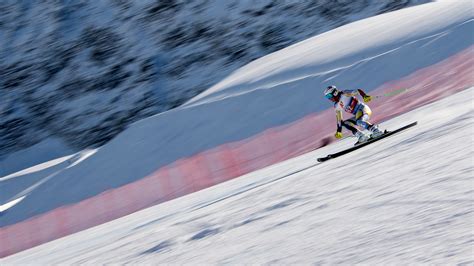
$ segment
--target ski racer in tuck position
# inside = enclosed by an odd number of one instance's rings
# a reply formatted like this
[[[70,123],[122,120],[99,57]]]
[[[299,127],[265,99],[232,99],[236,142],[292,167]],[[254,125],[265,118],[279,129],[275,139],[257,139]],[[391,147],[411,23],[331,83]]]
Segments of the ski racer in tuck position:
[[[371,109],[357,98],[358,95],[362,96],[364,102],[366,103],[371,101],[372,97],[368,95],[360,89],[354,90],[345,90],[341,91],[334,86],[329,86],[324,90],[325,97],[333,102],[336,113],[337,123],[337,130],[335,137],[339,139],[343,137],[342,131],[342,127],[344,127],[350,131],[358,138],[357,144],[367,141],[368,139],[377,137],[383,134],[376,125],[369,122],[369,119],[372,113]],[[342,110],[353,115],[353,117],[347,120],[343,120]],[[358,127],[371,132],[370,137],[356,127]]]

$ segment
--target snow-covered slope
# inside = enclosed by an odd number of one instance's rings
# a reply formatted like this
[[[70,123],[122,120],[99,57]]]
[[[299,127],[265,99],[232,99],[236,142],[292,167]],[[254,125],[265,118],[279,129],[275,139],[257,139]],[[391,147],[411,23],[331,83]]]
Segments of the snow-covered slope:
[[[27,196],[40,185],[47,181],[51,182],[51,179],[59,175],[60,172],[64,170],[75,166],[94,154],[98,149],[94,149],[90,150],[86,150],[73,154],[47,161],[47,157],[43,157],[46,162],[35,165],[9,175],[4,176],[0,180],[0,214],[13,206],[12,202],[18,203],[18,199],[22,199]]]
[[[73,154],[73,150],[65,143],[61,139],[53,138],[48,138],[40,142],[25,149],[9,154],[9,156],[2,160],[0,160],[0,179],[8,175],[34,166],[42,163],[68,155]]]
[[[299,1],[275,1],[271,0],[243,1],[200,0],[196,1],[178,0],[156,1],[149,0],[131,1],[102,0],[98,1],[41,1],[20,0],[16,1],[0,1],[0,125],[0,159],[10,153],[22,148],[30,146],[50,136],[61,138],[70,145],[83,148],[88,145],[104,143],[126,128],[130,123],[178,105],[206,89],[244,64],[291,44],[352,21],[412,5],[427,2],[427,0]]]
[[[238,96],[255,90],[280,87],[291,87],[293,92],[305,95],[313,95],[312,91],[320,92],[323,85],[334,83],[343,88],[363,88],[371,90],[383,83],[405,76],[422,67],[430,65],[473,43],[473,5],[467,1],[459,1],[455,3],[448,1],[441,2],[413,7],[352,23],[306,40],[274,53],[243,67],[217,84],[191,100],[186,105],[206,103],[232,96]]]
[[[150,208],[108,223],[17,254],[4,259],[4,264],[123,264],[127,263],[178,264],[347,264],[396,265],[421,264],[440,265],[471,264],[474,259],[472,250],[474,214],[472,207],[474,203],[472,187],[474,167],[472,161],[474,154],[473,126],[474,122],[474,88],[472,88],[383,123],[383,127],[396,128],[412,121],[419,121],[418,126],[352,153],[322,164],[315,163],[316,158],[352,145],[351,140],[342,141],[310,153],[202,191]]]
[[[472,45],[473,20],[472,5],[470,1],[440,1],[385,14],[349,25],[308,40],[256,61],[238,71],[209,92],[184,106],[149,118],[136,123],[93,155],[76,166],[66,169],[28,193],[26,198],[10,209],[0,219],[0,225],[8,225],[61,206],[76,202],[98,194],[108,189],[118,187],[144,177],[162,166],[221,144],[243,139],[269,128],[291,122],[308,114],[331,107],[321,96],[322,89],[330,83],[349,88],[360,87],[372,89],[386,81],[396,79],[413,71],[443,59]],[[318,125],[322,127],[334,127],[334,125]]]

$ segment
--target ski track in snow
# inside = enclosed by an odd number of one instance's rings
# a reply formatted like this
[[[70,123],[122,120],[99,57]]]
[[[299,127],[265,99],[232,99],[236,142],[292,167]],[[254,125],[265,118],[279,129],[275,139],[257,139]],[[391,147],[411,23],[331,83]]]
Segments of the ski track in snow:
[[[469,3],[462,1],[441,1],[417,6],[369,18],[314,37],[259,59],[236,71],[185,106],[136,122],[82,163],[59,172],[29,192],[27,197],[2,215],[0,226],[10,225],[64,206],[82,201],[114,188],[135,182],[162,168],[178,161],[232,142],[245,140],[272,128],[283,126],[332,106],[321,94],[328,80],[342,88],[363,88],[369,91],[391,81],[404,77],[424,67],[432,65],[470,47],[473,43],[469,37],[474,25],[473,16]],[[21,177],[22,187],[15,193],[10,193],[2,200],[11,200],[26,188],[26,180],[39,180],[41,173]],[[323,124],[314,130],[321,130],[328,125]],[[0,186],[0,191],[6,187],[4,182]],[[290,83],[283,83],[287,80],[295,80]],[[214,101],[222,96],[226,99]]]
[[[19,253],[4,259],[4,264],[29,263],[41,264],[64,263],[121,263],[225,264],[246,263],[317,264],[392,263],[439,264],[474,263],[473,251],[473,202],[474,151],[473,146],[473,87],[462,92],[395,118],[382,124],[382,128],[394,129],[414,121],[420,121],[417,126],[401,133],[325,163],[317,164],[316,158],[349,147],[354,140],[350,138],[301,156],[201,191],[147,209],[116,220]]]
[[[26,197],[39,186],[51,179],[56,178],[58,174],[67,169],[75,166],[94,154],[99,149],[89,149],[74,154],[51,160],[9,175],[4,177],[0,178],[0,214],[18,203]]]

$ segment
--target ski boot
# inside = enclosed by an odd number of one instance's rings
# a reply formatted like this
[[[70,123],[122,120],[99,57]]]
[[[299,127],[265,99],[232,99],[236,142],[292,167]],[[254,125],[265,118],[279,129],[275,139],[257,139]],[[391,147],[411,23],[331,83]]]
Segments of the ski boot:
[[[365,142],[369,139],[369,136],[368,136],[364,133],[361,131],[357,131],[355,135],[358,139],[358,141],[353,145],[358,145]]]
[[[376,138],[384,134],[384,132],[380,130],[379,130],[378,126],[374,124],[375,125],[372,125],[369,129],[369,130],[371,133],[370,138]]]

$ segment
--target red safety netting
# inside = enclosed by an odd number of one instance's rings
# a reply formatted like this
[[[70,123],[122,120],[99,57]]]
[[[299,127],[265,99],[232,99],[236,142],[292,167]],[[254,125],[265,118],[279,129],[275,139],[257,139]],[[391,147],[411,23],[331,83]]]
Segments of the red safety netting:
[[[41,244],[124,216],[145,208],[197,191],[308,152],[323,146],[332,141],[331,137],[335,128],[325,126],[335,124],[335,116],[333,110],[327,110],[319,113],[312,114],[289,124],[269,129],[247,139],[222,145],[195,155],[189,158],[184,158],[172,163],[141,179],[118,188],[108,190],[98,195],[73,204],[61,207],[12,225],[0,228],[0,257],[4,257]],[[393,95],[371,103],[374,114],[373,120],[380,122],[473,86],[474,82],[474,45],[467,49],[441,62],[417,71],[402,79],[384,84],[370,94],[381,95],[392,92],[396,88],[409,88],[403,94]]]

